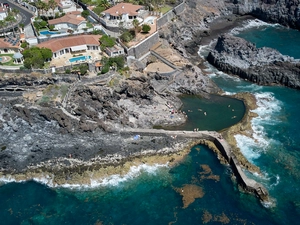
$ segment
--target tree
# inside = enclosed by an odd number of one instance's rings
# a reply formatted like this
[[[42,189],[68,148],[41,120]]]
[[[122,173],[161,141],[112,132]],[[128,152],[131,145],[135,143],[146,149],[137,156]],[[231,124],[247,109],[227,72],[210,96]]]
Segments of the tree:
[[[54,10],[55,10],[58,4],[54,1],[56,0],[49,0],[48,4],[50,9],[52,9],[53,13],[53,17],[55,18],[55,14]]]
[[[82,75],[86,74],[88,69],[88,65],[86,64],[82,64],[79,66],[80,74]]]
[[[134,37],[134,35],[135,31],[131,32],[127,30],[120,36],[120,39],[124,42],[130,42]]]
[[[82,17],[86,18],[90,15],[88,10],[83,10],[81,14]]]
[[[52,53],[50,49],[44,48],[40,49],[39,47],[31,47],[33,48],[26,49],[22,52],[24,59],[24,66],[27,68],[43,68],[44,64],[44,62],[52,57]]]
[[[143,33],[148,33],[151,29],[150,25],[147,24],[143,24],[142,29]]]
[[[116,39],[108,36],[109,35],[103,35],[99,40],[101,44],[101,48],[102,50],[106,48],[107,47],[113,47],[115,45],[116,41]]]
[[[134,19],[132,22],[133,27],[134,25],[135,34],[137,34],[138,33],[140,29],[139,22],[137,19]]]

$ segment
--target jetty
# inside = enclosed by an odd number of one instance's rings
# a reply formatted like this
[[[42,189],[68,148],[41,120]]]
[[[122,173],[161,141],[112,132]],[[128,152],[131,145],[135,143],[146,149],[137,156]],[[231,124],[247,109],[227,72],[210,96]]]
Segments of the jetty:
[[[236,177],[238,183],[242,186],[245,191],[253,193],[263,202],[268,201],[269,197],[268,192],[265,187],[261,184],[252,179],[248,178],[244,172],[241,165],[235,155],[232,151],[230,146],[226,140],[221,136],[221,134],[215,131],[186,131],[155,129],[145,129],[134,128],[130,129],[120,129],[118,132],[122,134],[143,135],[151,135],[155,136],[159,135],[164,136],[168,136],[173,138],[176,137],[189,138],[195,140],[207,140],[213,142],[223,156],[231,167],[233,172]]]

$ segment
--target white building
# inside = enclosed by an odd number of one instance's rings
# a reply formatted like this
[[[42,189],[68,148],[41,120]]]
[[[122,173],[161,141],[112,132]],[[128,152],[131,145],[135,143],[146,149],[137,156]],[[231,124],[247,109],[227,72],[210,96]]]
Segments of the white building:
[[[2,6],[2,3],[0,6],[0,20],[4,20],[7,16],[8,12],[8,9],[7,8]]]
[[[74,11],[74,12],[66,14],[65,16],[55,19],[49,20],[48,23],[50,25],[54,25],[56,30],[64,29],[81,30],[85,28],[86,28],[86,24],[87,22],[84,17],[82,17],[78,11]]]

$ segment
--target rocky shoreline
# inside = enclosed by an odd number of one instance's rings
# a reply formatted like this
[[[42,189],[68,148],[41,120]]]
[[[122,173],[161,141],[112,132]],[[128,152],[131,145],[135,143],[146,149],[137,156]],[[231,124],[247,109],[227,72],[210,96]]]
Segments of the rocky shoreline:
[[[132,166],[137,166],[145,163],[150,165],[159,164],[168,164],[172,167],[188,153],[190,148],[194,143],[187,138],[179,138],[175,139],[169,136],[151,135],[136,136],[132,134],[122,134],[117,131],[123,128],[149,128],[160,125],[175,125],[184,123],[185,115],[180,112],[181,101],[176,96],[181,93],[196,94],[204,96],[211,93],[221,93],[221,91],[198,66],[201,60],[197,53],[199,44],[204,44],[215,38],[217,34],[233,27],[244,19],[249,19],[249,15],[242,18],[232,14],[224,2],[216,0],[211,2],[201,1],[187,1],[187,11],[178,20],[159,32],[163,43],[167,47],[171,47],[174,52],[190,62],[184,65],[181,73],[174,77],[166,78],[157,73],[149,73],[145,74],[138,68],[132,67],[130,74],[124,75],[113,73],[106,77],[88,78],[80,80],[73,77],[42,77],[38,75],[25,75],[17,76],[9,74],[0,76],[1,89],[0,110],[0,127],[2,131],[0,139],[0,166],[1,176],[9,180],[21,181],[35,178],[40,181],[45,178],[49,178],[46,183],[53,186],[67,184],[87,184],[94,180],[115,174],[126,174]],[[244,100],[247,107],[247,112],[243,120],[238,124],[221,132],[228,141],[242,166],[253,172],[260,170],[248,162],[242,155],[236,146],[234,135],[240,133],[251,136],[251,119],[255,116],[250,110],[255,108],[255,98],[249,94],[243,94],[238,96],[232,96]],[[18,85],[19,91],[9,91]],[[200,141],[209,146],[208,142]],[[146,59],[145,65],[149,63]]]

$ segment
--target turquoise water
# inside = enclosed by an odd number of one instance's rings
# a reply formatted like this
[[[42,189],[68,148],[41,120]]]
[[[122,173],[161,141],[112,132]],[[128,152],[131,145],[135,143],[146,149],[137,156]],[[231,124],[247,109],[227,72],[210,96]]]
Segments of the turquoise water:
[[[253,196],[239,191],[235,182],[231,180],[231,172],[229,167],[221,165],[213,153],[204,146],[196,146],[180,165],[171,169],[165,166],[156,167],[144,166],[132,173],[125,179],[111,177],[107,182],[92,189],[51,188],[33,181],[21,183],[8,183],[0,186],[0,216],[2,224],[166,224],[288,224],[296,224],[300,216],[300,197],[299,193],[300,181],[300,130],[300,95],[299,91],[282,87],[261,87],[221,73],[211,67],[209,71],[213,80],[229,94],[247,91],[253,93],[256,97],[259,108],[254,111],[259,115],[252,123],[255,138],[248,138],[242,135],[236,136],[237,142],[245,156],[252,162],[261,168],[261,175],[249,174],[255,179],[262,182],[270,193],[273,199],[273,207],[265,207]],[[182,195],[174,190],[188,184],[202,188],[203,198],[198,198],[186,208],[183,208]],[[294,48],[295,42],[285,42],[286,51]],[[204,174],[203,164],[211,168],[211,173]],[[261,40],[277,38],[273,36],[261,37]],[[291,30],[284,30],[288,35]],[[257,31],[258,36],[261,31]]]
[[[74,62],[86,60],[91,58],[91,56],[77,56],[79,57],[74,57],[69,59],[69,62],[73,63]]]
[[[297,59],[300,59],[300,47],[299,43],[300,37],[300,31],[286,28],[279,25],[267,26],[269,25],[263,25],[266,23],[261,23],[261,26],[259,28],[255,27],[246,30],[236,35],[241,37],[251,42],[256,44],[257,47],[264,47],[264,46],[268,47],[275,48],[284,55],[288,55],[292,56]],[[271,38],[265,38],[267,37],[273,37]],[[294,46],[291,48],[288,46]]]
[[[60,32],[51,31],[47,30],[45,31],[40,31],[40,35],[50,35],[57,34]]]

